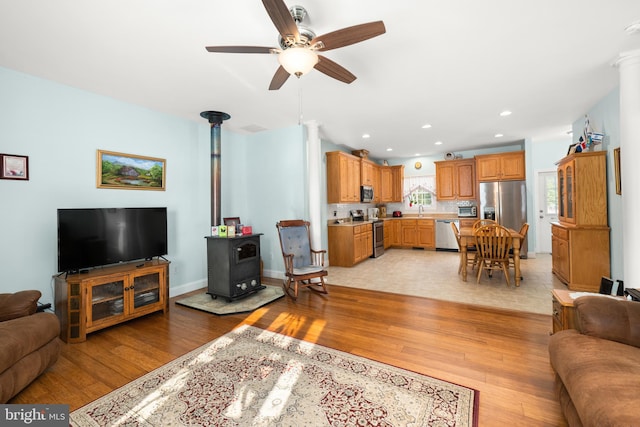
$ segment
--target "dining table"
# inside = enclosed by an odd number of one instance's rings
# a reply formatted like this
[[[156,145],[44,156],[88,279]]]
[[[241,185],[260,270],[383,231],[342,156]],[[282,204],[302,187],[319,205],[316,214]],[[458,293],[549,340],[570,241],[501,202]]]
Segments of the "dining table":
[[[460,247],[461,265],[465,267],[462,270],[462,277],[463,281],[467,281],[467,249],[469,245],[475,245],[475,238],[474,229],[471,227],[461,227],[458,234],[460,241]],[[522,241],[525,237],[517,231],[512,229],[508,229],[512,239],[512,243],[515,275],[515,285],[520,286],[521,277],[520,266],[520,250]]]

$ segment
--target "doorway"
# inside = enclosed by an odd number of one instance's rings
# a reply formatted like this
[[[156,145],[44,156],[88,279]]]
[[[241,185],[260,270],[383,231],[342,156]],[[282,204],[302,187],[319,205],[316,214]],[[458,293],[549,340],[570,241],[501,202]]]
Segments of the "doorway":
[[[552,253],[551,234],[551,223],[558,221],[557,200],[557,181],[556,170],[552,171],[544,171],[538,172],[537,181],[537,222],[536,227],[537,233],[536,237],[538,247],[536,252],[545,253]]]

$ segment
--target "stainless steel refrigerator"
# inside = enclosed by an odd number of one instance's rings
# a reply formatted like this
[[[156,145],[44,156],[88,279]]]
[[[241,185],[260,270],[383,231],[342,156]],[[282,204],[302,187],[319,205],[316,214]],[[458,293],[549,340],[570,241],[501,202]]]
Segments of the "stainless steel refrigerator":
[[[501,225],[514,230],[520,230],[521,226],[527,222],[527,209],[526,188],[525,181],[504,181],[502,182],[480,182],[479,187],[480,208],[479,213],[481,219],[494,219]],[[521,258],[527,258],[527,253],[528,239],[525,239],[521,246]]]

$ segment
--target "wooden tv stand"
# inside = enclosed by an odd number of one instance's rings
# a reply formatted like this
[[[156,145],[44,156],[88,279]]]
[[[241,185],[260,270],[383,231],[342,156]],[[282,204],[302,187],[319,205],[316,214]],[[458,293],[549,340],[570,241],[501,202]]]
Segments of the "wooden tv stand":
[[[168,312],[169,261],[161,260],[144,261],[92,269],[87,273],[73,274],[69,275],[63,274],[55,277],[55,312],[61,323],[61,340],[72,343],[85,341],[88,333],[117,324],[157,311]]]

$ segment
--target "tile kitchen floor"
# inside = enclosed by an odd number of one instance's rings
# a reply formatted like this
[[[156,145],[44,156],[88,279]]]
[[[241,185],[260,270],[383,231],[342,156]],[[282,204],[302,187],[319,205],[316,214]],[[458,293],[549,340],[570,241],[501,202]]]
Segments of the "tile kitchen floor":
[[[515,287],[514,272],[509,269],[511,286],[507,286],[504,276],[501,272],[494,272],[493,277],[489,279],[483,272],[480,283],[476,283],[476,276],[469,266],[467,282],[462,282],[462,275],[457,274],[459,259],[459,254],[455,252],[402,249],[388,249],[381,257],[368,259],[350,268],[328,266],[327,283],[336,285],[417,296],[501,308],[544,314],[552,314],[551,288],[567,289],[551,272],[551,254],[536,254],[536,258],[521,259],[521,273],[524,278],[519,287]]]

